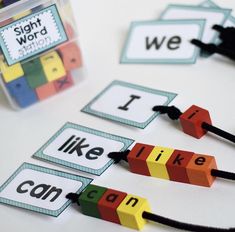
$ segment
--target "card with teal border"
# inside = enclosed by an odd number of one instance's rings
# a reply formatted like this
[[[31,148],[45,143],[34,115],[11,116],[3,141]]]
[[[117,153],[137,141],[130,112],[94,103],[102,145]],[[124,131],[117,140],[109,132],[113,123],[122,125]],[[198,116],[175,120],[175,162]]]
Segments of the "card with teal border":
[[[214,43],[215,41],[218,37],[218,33],[213,30],[212,27],[215,24],[223,25],[230,15],[232,10],[230,9],[224,9],[212,7],[195,6],[189,5],[182,5],[170,4],[163,12],[160,17],[160,19],[164,20],[183,19],[205,19],[205,30],[202,38],[203,42],[208,43]]]
[[[213,1],[209,0],[206,0],[202,2],[198,5],[200,6],[207,7],[213,7],[217,8],[218,7],[217,4],[216,5]]]
[[[0,28],[0,46],[2,49],[5,58],[8,65],[12,65],[25,60],[35,55],[39,54],[57,46],[67,41],[68,39],[67,35],[64,28],[59,12],[55,4],[38,11],[40,12],[33,13],[9,24]]]
[[[217,5],[217,4],[210,0],[206,0],[202,2],[198,5],[201,6],[205,7],[220,8],[221,10],[221,7]],[[235,25],[235,17],[231,15],[230,15],[226,21],[225,20],[224,27],[234,27]]]
[[[134,64],[138,63],[143,64],[191,64],[195,63],[197,58],[199,54],[199,49],[195,46],[190,43],[190,39],[191,40],[195,38],[201,40],[204,30],[205,20],[201,19],[202,20],[170,20],[148,21],[132,22],[129,31],[127,38],[121,57],[121,63],[130,63]]]
[[[157,117],[159,113],[152,111],[152,107],[156,105],[168,105],[178,94],[165,91],[149,88],[122,81],[115,80],[110,84],[99,94],[89,103],[80,111],[105,119],[106,119],[131,126],[143,129]]]
[[[108,153],[115,151],[123,151],[127,149],[134,141],[130,139],[123,137],[100,131],[83,126],[75,124],[68,122],[45,143],[33,156],[35,158],[77,170],[96,175],[100,175],[113,164],[113,160],[107,157]]]
[[[6,204],[12,206],[25,209],[47,215],[57,217],[71,204],[70,200],[66,199],[66,195],[71,192],[81,193],[85,189],[87,185],[91,183],[92,179],[56,170],[28,163],[23,163],[12,175],[0,188],[0,203]]]

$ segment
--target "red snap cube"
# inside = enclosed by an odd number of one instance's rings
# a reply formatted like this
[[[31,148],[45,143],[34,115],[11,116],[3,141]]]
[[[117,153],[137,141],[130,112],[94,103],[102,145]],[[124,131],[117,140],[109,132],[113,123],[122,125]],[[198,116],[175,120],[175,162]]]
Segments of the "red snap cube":
[[[154,146],[138,143],[136,143],[127,157],[130,169],[130,171],[135,173],[143,175],[150,176],[150,174],[147,163],[147,159],[152,150],[153,150]]]
[[[205,134],[208,132],[202,128],[202,123],[205,122],[211,125],[212,124],[210,116],[208,111],[195,105],[192,105],[189,109],[184,112],[180,117],[180,122],[183,129],[184,133],[188,134],[194,137],[199,139],[200,138]]]

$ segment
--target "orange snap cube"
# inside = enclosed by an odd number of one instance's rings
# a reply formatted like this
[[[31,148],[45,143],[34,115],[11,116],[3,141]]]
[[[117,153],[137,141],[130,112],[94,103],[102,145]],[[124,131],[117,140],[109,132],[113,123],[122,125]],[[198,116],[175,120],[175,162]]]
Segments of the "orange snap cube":
[[[154,146],[138,143],[137,142],[127,157],[129,165],[131,172],[137,173],[143,175],[150,176],[150,174],[147,163],[147,159],[154,147]]]
[[[76,68],[80,68],[82,65],[82,61],[81,52],[79,47],[76,43],[72,42],[71,42],[69,43],[68,43],[59,47],[58,49],[61,56],[62,56],[62,60],[66,71],[70,71]]]
[[[6,26],[7,25],[14,21],[13,18],[10,18],[6,20],[0,22],[0,27]]]
[[[217,169],[215,158],[212,156],[198,154],[194,154],[192,158],[188,164],[186,168],[190,184],[198,185],[208,187],[210,187],[213,183],[215,179],[215,177],[211,175],[211,170],[213,169]]]
[[[38,97],[40,99],[38,100],[43,100],[51,96],[56,94],[56,90],[52,82],[48,82],[50,83],[47,83],[38,87],[35,89]]]
[[[201,127],[202,123],[205,122],[209,124],[212,124],[210,116],[208,111],[195,105],[192,105],[189,109],[184,112],[180,117],[180,122],[184,132],[196,138],[200,138],[205,134],[208,132]]]
[[[70,40],[74,38],[75,34],[74,30],[72,26],[72,25],[67,22],[64,24],[64,27],[67,35],[69,39]]]
[[[186,168],[188,164],[192,158],[194,154],[193,152],[184,151],[180,150],[175,150],[172,154],[169,160],[167,161],[166,165],[168,172],[170,180],[173,181],[181,182],[185,183],[189,183],[189,179],[187,173]]]

